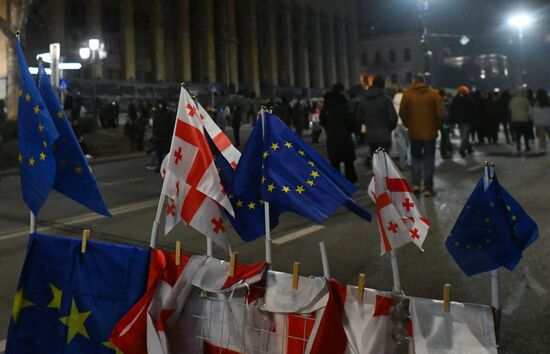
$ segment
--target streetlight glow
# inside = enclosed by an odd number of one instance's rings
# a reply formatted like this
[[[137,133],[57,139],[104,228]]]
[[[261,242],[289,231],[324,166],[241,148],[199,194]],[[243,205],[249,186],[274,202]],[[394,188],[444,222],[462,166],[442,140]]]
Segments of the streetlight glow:
[[[100,47],[100,43],[99,39],[90,39],[88,45],[89,43],[89,49],[93,51],[95,51],[99,49]]]
[[[532,23],[533,20],[529,15],[525,14],[518,14],[509,18],[508,23],[512,26],[519,27],[517,28],[522,28],[527,26]]]
[[[85,48],[79,48],[79,54],[82,59],[85,60],[89,59],[91,53],[90,48],[83,47]]]

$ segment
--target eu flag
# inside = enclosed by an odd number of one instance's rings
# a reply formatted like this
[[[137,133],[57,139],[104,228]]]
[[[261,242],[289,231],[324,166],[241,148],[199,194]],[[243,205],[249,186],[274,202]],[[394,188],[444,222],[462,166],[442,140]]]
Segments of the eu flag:
[[[322,222],[331,215],[340,205],[344,205],[353,212],[370,221],[371,215],[350,198],[357,189],[337,171],[321,156],[292,131],[277,117],[266,112],[263,121],[259,119],[248,141],[237,167],[233,185],[235,195],[250,193],[252,189],[258,191],[262,201],[266,201],[280,213],[289,211],[310,219],[318,223]]]
[[[29,71],[20,43],[19,37],[16,38],[16,46],[20,70],[21,87],[19,91],[18,114],[18,139],[21,187],[24,201],[32,212],[37,215],[41,207],[44,203],[53,185],[56,171],[56,165],[53,150],[54,143],[58,137],[58,133],[36,85]]]
[[[505,190],[499,183],[495,175],[485,192],[482,177],[470,197],[452,229],[450,234],[446,241],[446,247],[464,273],[469,276],[496,269],[503,266],[512,271],[517,265],[521,258],[522,251],[538,238],[538,229],[536,224],[523,209]]]
[[[46,106],[53,120],[59,134],[59,137],[55,145],[54,155],[57,166],[53,188],[94,211],[105,216],[111,216],[104,202],[96,180],[71,127],[71,126],[63,110],[42,65],[40,65],[39,74],[39,87]]]
[[[109,339],[113,327],[130,309],[145,292],[150,251],[134,247],[117,245],[88,241],[87,250],[83,255],[80,250],[81,241],[77,239],[32,234],[29,239],[27,254],[14,300],[10,325],[8,331],[6,354],[57,353],[99,353],[112,354],[118,352]]]

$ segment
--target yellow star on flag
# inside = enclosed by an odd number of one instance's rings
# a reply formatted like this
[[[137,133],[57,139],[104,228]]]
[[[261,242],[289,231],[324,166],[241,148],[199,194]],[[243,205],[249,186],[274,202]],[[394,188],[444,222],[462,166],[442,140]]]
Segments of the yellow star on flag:
[[[251,202],[248,204],[248,207],[250,210],[255,209],[255,203]]]
[[[25,96],[26,101],[29,102],[31,100],[31,96],[28,92]]]
[[[88,317],[91,313],[91,311],[81,312],[80,313],[78,309],[74,299],[72,301],[70,315],[60,318],[60,321],[68,327],[67,338],[67,344],[71,342],[74,337],[78,334],[80,334],[89,340],[89,335],[85,326],[84,323]]]
[[[242,207],[244,203],[242,202],[244,201],[238,200],[236,203],[237,207]]]
[[[315,167],[315,163],[312,161],[308,161],[308,164],[313,167],[314,165]]]
[[[82,167],[80,165],[76,165],[74,169],[75,173],[79,174],[82,173]]]
[[[293,147],[292,143],[291,143],[287,141],[286,140],[284,144],[288,149],[289,147],[289,149]]]
[[[506,205],[506,209],[509,211],[511,211],[512,208],[510,207],[512,206]]]
[[[266,177],[264,176],[262,176],[262,184],[265,183],[266,179]]]
[[[234,195],[229,195],[228,198],[230,199],[234,199]]]
[[[30,166],[34,166],[36,162],[34,158],[32,157],[30,157],[28,161],[28,162]]]
[[[34,106],[33,110],[36,115],[38,115],[40,112],[41,111],[39,105],[35,105],[37,106]],[[29,97],[31,96],[29,95],[28,95]]]
[[[40,132],[41,133],[43,132],[44,128],[44,127],[40,122],[38,125],[38,129]]]
[[[20,288],[16,293],[15,295],[13,304],[12,309],[12,316],[15,322],[17,322],[21,311],[23,309],[32,306],[36,305],[35,304],[29,301],[24,298],[24,292],[23,288]]]
[[[62,111],[58,111],[57,114],[58,119],[62,119],[63,117],[63,112]]]
[[[283,186],[282,189],[283,192],[286,193],[290,192],[290,188],[287,186]]]
[[[48,305],[47,308],[61,309],[61,305],[62,291],[50,283],[50,287],[52,292],[53,299],[51,301]]]
[[[106,342],[101,343],[108,348],[114,350],[115,352],[115,354],[123,354],[123,352],[118,348],[110,341],[106,341]]]
[[[264,159],[268,157],[269,155],[270,154],[266,151],[263,153],[263,157]]]
[[[44,139],[43,142],[44,147],[47,147],[48,146],[46,141]]]
[[[303,194],[301,193],[305,192],[305,190],[303,186],[301,185],[299,185],[297,186],[295,191],[299,193],[299,194]]]
[[[319,173],[317,171],[313,171],[310,173],[310,177],[311,175],[314,179],[315,178],[319,177]]]
[[[271,149],[275,151],[280,148],[279,145],[279,143],[272,143],[271,145]]]
[[[267,189],[269,192],[273,192],[274,188],[275,190],[275,186],[272,182],[272,184],[269,184],[267,188]]]
[[[301,156],[305,156],[305,152],[303,150],[299,150],[298,152]]]
[[[23,92],[20,88],[18,91],[18,97],[22,97],[23,96]]]
[[[511,218],[512,221],[516,221],[517,220],[517,216],[516,215],[512,215]]]
[[[306,183],[311,186],[314,186],[315,184],[313,180],[307,180],[307,182]]]
[[[19,154],[18,157],[19,162],[22,162],[23,161],[23,157],[22,154]]]
[[[41,152],[39,156],[40,156],[40,160],[44,161],[46,158],[46,154],[43,152]]]

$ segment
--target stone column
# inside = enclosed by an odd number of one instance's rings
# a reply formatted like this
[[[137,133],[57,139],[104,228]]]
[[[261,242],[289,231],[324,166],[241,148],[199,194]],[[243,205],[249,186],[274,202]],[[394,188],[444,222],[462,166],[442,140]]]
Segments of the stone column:
[[[178,12],[179,14],[177,23],[179,35],[178,38],[178,49],[181,54],[181,58],[179,58],[179,68],[177,71],[179,79],[185,82],[189,82],[192,80],[191,61],[191,42],[190,25],[189,0],[180,0],[178,3]]]
[[[88,0],[87,19],[89,38],[96,38],[103,42],[102,31],[102,0]],[[101,60],[97,59],[92,68],[92,76],[95,78],[103,78],[103,70]]]
[[[134,0],[123,0],[122,5],[122,15],[123,37],[124,59],[124,78],[127,80],[136,79],[136,60],[135,37],[134,12]]]
[[[3,33],[0,37],[0,78],[7,79],[8,73],[8,51],[9,49],[8,40],[13,40],[13,38],[7,38]],[[8,18],[8,1],[0,1],[0,16],[6,19]],[[15,84],[11,86],[16,86]],[[19,88],[17,86],[17,91]],[[0,97],[1,99],[5,97]],[[19,72],[16,73],[19,75]]]
[[[360,83],[359,82],[360,71],[359,67],[358,44],[358,27],[356,15],[353,13],[349,15],[350,21],[348,25],[348,38],[349,58],[348,56],[349,64],[349,70],[350,84]]]
[[[213,0],[200,0],[203,1],[202,8],[204,12],[203,15],[202,37],[203,41],[204,58],[206,67],[206,72],[205,72],[207,81],[212,82],[216,82],[216,64],[215,39],[214,16]]]
[[[323,66],[323,54],[322,41],[321,20],[320,11],[317,7],[314,9],[313,20],[313,26],[311,29],[313,32],[313,64],[314,86],[317,88],[324,88],[325,84]]]
[[[325,86],[331,86],[337,82],[337,74],[335,46],[334,20],[333,14],[329,13],[326,18],[325,27],[326,25],[327,42],[327,46],[325,51],[325,55],[327,71],[327,76],[325,79]]]
[[[265,16],[267,34],[266,53],[264,53],[267,60],[267,66],[268,74],[267,72],[268,83],[270,86],[275,87],[279,85],[278,78],[278,64],[277,41],[277,35],[275,11],[276,4],[272,1],[268,1],[266,5],[267,10],[268,10]]]
[[[238,58],[238,46],[237,35],[236,12],[236,7],[235,0],[227,0],[227,35],[226,42],[228,53],[229,58],[228,62],[230,74],[230,81],[235,87],[235,92],[238,92],[239,88]]]
[[[297,8],[298,14],[298,27],[296,31],[298,35],[298,62],[294,64],[298,67],[297,72],[298,76],[297,80],[299,85],[304,88],[310,88],[309,60],[308,55],[307,26],[307,21],[306,12],[301,8]]]
[[[338,80],[345,88],[349,88],[349,82],[348,59],[348,51],[346,31],[346,24],[343,17],[338,16],[336,19],[336,23],[337,31],[336,35],[337,41],[337,64]]]
[[[285,65],[283,65],[283,75],[285,78],[284,83],[288,86],[295,86],[294,69],[293,41],[291,6],[289,2],[281,2],[282,9],[283,13],[283,29],[282,27],[283,35],[283,57],[285,61]]]
[[[242,46],[244,55],[247,56],[243,59],[244,75],[244,80],[248,88],[253,91],[254,91],[258,97],[260,93],[260,78],[259,69],[258,46],[257,25],[256,4],[257,6],[256,0],[249,0],[243,3],[242,11],[245,23],[244,28],[244,33],[245,37],[243,42],[239,44]]]
[[[50,28],[49,39],[50,43],[60,43],[61,49],[62,54],[66,52],[68,48],[65,47],[66,43],[65,38],[65,0],[49,0],[49,9],[50,7],[49,18]]]
[[[166,79],[165,66],[165,56],[164,25],[163,6],[163,2],[159,0],[153,2],[153,20],[154,42],[154,53],[155,59],[154,63],[155,67],[155,81],[163,81]]]

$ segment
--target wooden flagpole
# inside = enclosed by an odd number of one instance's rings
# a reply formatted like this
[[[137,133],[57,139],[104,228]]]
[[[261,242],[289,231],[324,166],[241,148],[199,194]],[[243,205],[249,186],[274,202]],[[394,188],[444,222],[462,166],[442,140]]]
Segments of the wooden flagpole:
[[[269,203],[266,201],[264,201],[264,212],[265,234],[265,257],[266,261],[271,267],[272,261],[272,249],[271,251],[272,242],[270,234],[270,214]],[[262,138],[265,139],[265,107],[262,106],[260,110],[261,115],[262,127]]]

